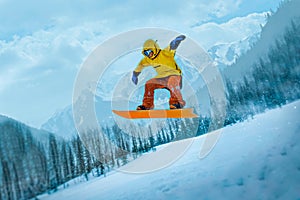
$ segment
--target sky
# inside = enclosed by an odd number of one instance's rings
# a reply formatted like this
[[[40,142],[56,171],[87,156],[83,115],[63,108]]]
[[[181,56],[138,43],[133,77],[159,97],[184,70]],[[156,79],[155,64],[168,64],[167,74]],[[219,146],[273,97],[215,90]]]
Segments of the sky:
[[[37,128],[56,112],[71,104],[72,100],[73,85],[78,71],[82,63],[95,47],[104,41],[122,32],[145,27],[160,27],[174,30],[185,34],[198,42],[205,50],[216,44],[232,42],[240,40],[260,30],[260,24],[264,24],[266,12],[276,10],[282,0],[255,0],[251,1],[241,0],[213,0],[209,1],[195,0],[187,1],[171,0],[161,1],[155,0],[146,3],[142,1],[119,1],[99,0],[85,1],[81,0],[75,1],[63,1],[58,0],[48,1],[36,1],[32,0],[20,2],[15,0],[0,0],[0,40],[0,114],[14,118]]]

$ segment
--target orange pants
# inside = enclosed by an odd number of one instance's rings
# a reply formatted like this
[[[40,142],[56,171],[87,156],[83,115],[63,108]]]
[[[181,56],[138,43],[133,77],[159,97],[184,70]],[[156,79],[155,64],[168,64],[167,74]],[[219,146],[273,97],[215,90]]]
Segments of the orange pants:
[[[183,100],[181,92],[180,93],[182,77],[177,75],[173,75],[175,76],[170,76],[162,78],[154,78],[147,81],[145,87],[145,91],[143,101],[143,106],[150,109],[154,108],[154,90],[157,89],[165,89],[169,90],[170,94],[169,105],[176,104],[180,104],[185,107],[185,101]]]

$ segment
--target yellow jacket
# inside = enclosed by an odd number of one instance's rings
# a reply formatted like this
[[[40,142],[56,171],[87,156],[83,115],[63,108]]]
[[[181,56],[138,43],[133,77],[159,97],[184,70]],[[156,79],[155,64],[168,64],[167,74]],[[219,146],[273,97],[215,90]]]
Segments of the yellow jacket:
[[[170,46],[162,50],[154,40],[150,39],[144,43],[142,54],[143,53],[144,55],[144,50],[148,50],[151,49],[154,53],[152,57],[150,58],[145,55],[145,57],[140,61],[138,65],[135,69],[134,72],[140,73],[145,67],[147,67],[151,66],[156,70],[157,74],[158,75],[153,78],[160,78],[167,77],[173,75],[181,75],[181,70],[180,68],[175,61],[174,57],[176,51],[170,49]]]

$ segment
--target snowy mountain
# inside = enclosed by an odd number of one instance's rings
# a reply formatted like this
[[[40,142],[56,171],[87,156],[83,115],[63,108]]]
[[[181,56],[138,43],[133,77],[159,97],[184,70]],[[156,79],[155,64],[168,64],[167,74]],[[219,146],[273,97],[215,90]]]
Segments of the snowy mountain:
[[[227,68],[224,72],[227,77],[233,80],[239,80],[245,74],[249,72],[252,68],[253,64],[259,62],[259,59],[265,60],[269,51],[271,47],[276,45],[276,41],[280,40],[283,36],[288,27],[290,27],[293,21],[299,21],[300,17],[299,9],[300,5],[300,1],[296,0],[291,1],[287,1],[281,5],[281,7],[273,15],[268,17],[268,20],[266,24],[262,29],[261,35],[259,40],[255,44],[247,53],[242,55],[234,64]]]
[[[13,128],[14,127],[18,129],[17,134],[21,134],[24,133],[29,132],[32,134],[33,138],[40,142],[45,142],[51,133],[47,131],[38,129],[28,126],[27,125],[23,123],[8,117],[1,115],[0,116],[0,127],[4,127],[4,125],[7,125],[12,126],[12,130]],[[1,132],[0,132],[2,140],[3,141],[4,141],[4,137],[3,137],[6,133],[6,132]],[[7,130],[7,132],[8,134],[9,132],[9,130]],[[8,142],[7,140],[6,142]],[[13,144],[13,141],[12,142]]]
[[[218,66],[220,70],[222,70],[226,68],[226,66],[232,65],[238,58],[239,57],[247,52],[258,40],[260,36],[260,32],[251,36],[236,42],[227,43],[223,43],[215,45],[208,50],[208,53]]]
[[[176,142],[159,147],[156,152],[146,154],[117,171],[111,173],[105,178],[97,178],[91,181],[73,185],[73,181],[69,182],[70,187],[66,189],[60,188],[58,192],[50,195],[46,193],[38,198],[43,199],[104,199],[183,199],[300,199],[300,162],[299,158],[300,148],[299,126],[300,100],[286,106],[256,116],[250,120],[231,126],[222,129],[222,135],[215,147],[209,155],[203,159],[199,159],[199,152],[207,135]],[[148,162],[156,163],[170,155],[163,153],[166,148],[191,142],[191,146],[181,157],[172,164],[154,172],[138,174],[121,172],[129,171]]]
[[[70,105],[68,106],[62,110],[55,113],[48,121],[43,124],[42,123],[41,129],[51,132],[55,133],[57,135],[66,139],[71,139],[78,134],[75,126],[73,117],[72,106]],[[102,98],[96,95],[95,98],[95,105],[96,113],[98,114],[99,118],[98,120],[104,124],[110,124],[111,122],[110,120],[112,116],[111,106],[111,102],[103,100]]]
[[[60,111],[57,111],[48,121],[43,124],[42,123],[41,129],[54,133],[62,137],[67,138],[72,138],[76,133],[76,129],[74,124],[72,110],[71,106],[67,106],[66,108]]]

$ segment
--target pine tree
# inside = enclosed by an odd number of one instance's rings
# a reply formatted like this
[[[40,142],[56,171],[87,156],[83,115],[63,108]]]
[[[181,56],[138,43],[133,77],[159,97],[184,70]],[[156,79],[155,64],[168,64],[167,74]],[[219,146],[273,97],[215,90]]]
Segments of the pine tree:
[[[76,164],[73,151],[72,152],[72,147],[68,146],[68,158],[69,164],[70,174],[69,178],[72,179],[70,178],[75,178],[76,176]]]
[[[138,145],[135,137],[133,136],[131,137],[132,141],[132,152],[131,150],[134,159],[138,158],[137,157],[138,149]]]
[[[85,165],[85,173],[84,171],[87,182],[88,180],[88,175],[92,170],[92,164],[91,160],[92,162],[92,157],[87,148],[84,147],[84,151]]]
[[[77,150],[76,153],[76,157],[78,164],[79,174],[77,175],[81,175],[85,173],[85,165],[84,152],[83,148],[82,143],[79,136],[76,139],[76,146]]]
[[[15,164],[13,161],[12,165],[12,169],[14,172],[14,178],[13,183],[14,187],[15,199],[22,199],[23,197],[21,188],[20,184],[21,184],[17,169]]]
[[[58,147],[56,139],[53,135],[50,135],[49,138],[49,148],[50,146],[49,154],[50,152],[49,158],[49,162],[50,168],[49,166],[50,174],[50,188],[56,191],[58,186],[61,182],[61,176],[59,166],[60,162],[59,161],[59,154]]]
[[[2,182],[4,186],[4,195],[3,193],[4,199],[14,199],[13,193],[12,180],[10,171],[9,167],[8,162],[2,159],[1,158],[2,174]]]
[[[70,168],[70,160],[68,160],[68,151],[67,153],[68,146],[66,142],[64,141],[62,142],[61,159],[61,164],[60,164],[62,171],[61,173],[62,175],[63,182],[67,182],[70,178],[70,173],[71,175]]]

